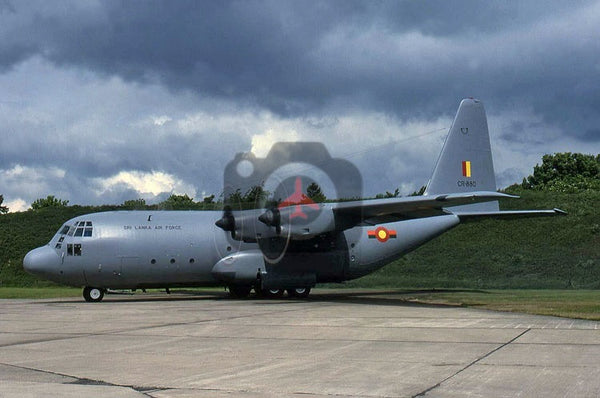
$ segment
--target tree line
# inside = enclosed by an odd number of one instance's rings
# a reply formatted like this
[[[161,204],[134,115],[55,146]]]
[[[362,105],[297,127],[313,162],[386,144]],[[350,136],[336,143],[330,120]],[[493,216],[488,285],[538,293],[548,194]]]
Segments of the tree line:
[[[548,191],[563,193],[574,193],[589,190],[600,191],[600,154],[594,155],[565,152],[543,155],[541,164],[536,164],[531,175],[523,179],[522,184],[515,184],[505,189],[510,191],[521,190]],[[197,201],[185,194],[181,195],[172,194],[165,200],[157,204],[147,204],[144,198],[128,200],[120,205],[112,206],[117,209],[130,210],[210,210],[223,208],[224,203],[240,204],[239,208],[250,208],[259,204],[269,206],[273,206],[278,203],[274,199],[269,200],[270,192],[264,189],[262,185],[257,185],[244,192],[238,189],[223,201],[222,198],[217,199],[214,194]],[[44,198],[40,198],[31,203],[31,210],[38,210],[46,208],[54,208],[67,207],[70,201],[57,198],[51,194]],[[307,196],[315,202],[320,203],[328,200],[318,184],[314,182],[307,187]],[[389,198],[401,196],[398,187],[393,192],[387,191],[383,194],[377,194],[374,198]],[[0,193],[0,215],[8,212],[9,208],[3,205],[4,197]],[[427,187],[423,186],[418,190],[408,196],[422,195]]]

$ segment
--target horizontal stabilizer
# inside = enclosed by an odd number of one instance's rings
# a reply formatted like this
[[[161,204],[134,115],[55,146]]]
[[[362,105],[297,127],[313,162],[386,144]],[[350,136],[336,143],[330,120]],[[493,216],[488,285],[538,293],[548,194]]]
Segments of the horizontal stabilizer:
[[[345,218],[355,220],[362,218],[376,217],[391,214],[407,218],[415,218],[428,217],[453,213],[453,206],[469,205],[494,201],[503,198],[519,198],[515,196],[493,191],[482,191],[480,192],[467,192],[425,196],[421,196],[387,199],[380,199],[351,202],[346,202],[338,203],[333,205],[333,210],[337,218]]]
[[[461,221],[465,221],[474,220],[482,218],[491,218],[514,219],[518,218],[541,217],[547,216],[568,215],[565,211],[556,208],[551,210],[533,210],[511,211],[483,212],[460,212],[452,213],[459,217]]]

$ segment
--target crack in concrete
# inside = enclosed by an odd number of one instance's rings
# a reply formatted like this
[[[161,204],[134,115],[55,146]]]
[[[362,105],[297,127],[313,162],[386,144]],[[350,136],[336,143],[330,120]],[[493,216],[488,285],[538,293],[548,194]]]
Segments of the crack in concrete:
[[[244,393],[254,392],[260,395],[260,391],[244,390],[238,390],[204,387],[205,388],[187,387],[183,388],[175,387],[141,386],[122,384],[111,383],[106,381],[75,376],[62,373],[4,363],[0,363],[2,365],[27,371],[61,377],[74,380],[62,382],[56,382],[56,384],[77,385],[102,386],[123,388],[127,388],[135,391],[150,398],[155,398],[154,393],[168,391],[176,391],[185,390],[211,392]],[[308,392],[296,391],[291,395],[307,395],[329,397],[343,396],[352,397],[364,396],[365,395],[331,394],[317,394],[313,392]],[[375,396],[378,398],[385,398],[385,396]]]
[[[41,343],[105,335],[117,335],[125,333],[164,327],[179,326],[215,322],[253,317],[258,315],[253,313],[252,314],[242,315],[185,322],[176,322],[150,325],[96,333],[75,333],[43,339],[37,339],[0,345],[0,348],[19,346],[31,344]],[[148,397],[153,398],[151,393],[169,390],[178,390],[181,388],[150,386],[137,386],[133,385],[117,384],[101,380],[98,380],[75,376],[47,370],[31,368],[7,363],[0,363],[0,364],[18,369],[72,379],[72,381],[56,382],[60,384],[87,385],[106,386],[124,388],[128,388],[133,390]],[[303,307],[301,308],[294,308],[277,312],[277,314],[301,311],[307,309]],[[272,314],[272,311],[261,312],[258,316]]]
[[[62,382],[58,382],[55,384],[87,385],[104,386],[124,388],[128,388],[147,396],[152,397],[149,392],[161,391],[173,389],[173,388],[150,386],[139,386],[119,384],[112,383],[101,380],[97,380],[81,377],[40,369],[32,368],[10,364],[4,363],[0,363],[2,365],[22,370],[43,374],[61,377],[74,380]]]
[[[533,329],[529,328],[507,342],[499,346],[482,356],[476,359],[464,367],[453,374],[444,379],[438,383],[415,395],[411,398],[421,397],[424,396],[431,391],[441,386],[442,384],[458,375],[489,356],[503,348],[511,344],[518,339]]]

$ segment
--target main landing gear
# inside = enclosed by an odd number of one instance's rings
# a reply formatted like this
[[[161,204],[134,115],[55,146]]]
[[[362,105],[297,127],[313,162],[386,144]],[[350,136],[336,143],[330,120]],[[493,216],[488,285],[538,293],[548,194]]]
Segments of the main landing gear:
[[[103,298],[105,293],[104,289],[86,286],[83,290],[83,296],[86,302],[100,302]]]
[[[283,297],[284,293],[284,289],[261,289],[260,291],[260,295],[265,298],[279,298]]]
[[[287,290],[288,297],[293,298],[305,298],[309,296],[311,289],[310,287],[300,287],[289,289],[262,289],[254,287],[255,292],[257,297],[268,298],[279,298],[283,297],[285,291]],[[228,288],[231,297],[238,299],[248,298],[253,287],[251,286],[230,285]]]
[[[290,297],[301,298],[305,298],[309,296],[311,289],[312,288],[306,287],[301,287],[299,288],[287,289],[288,295]]]
[[[232,285],[228,287],[229,291],[231,297],[239,299],[247,298],[251,292],[252,288],[251,286],[246,286]]]

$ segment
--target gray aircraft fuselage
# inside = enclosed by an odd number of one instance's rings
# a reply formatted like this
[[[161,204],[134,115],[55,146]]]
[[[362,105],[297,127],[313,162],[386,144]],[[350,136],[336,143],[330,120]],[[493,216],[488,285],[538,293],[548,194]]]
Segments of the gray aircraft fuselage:
[[[257,243],[247,243],[230,238],[228,233],[213,224],[222,216],[219,211],[117,211],[85,215],[69,220],[47,245],[33,250],[26,256],[24,264],[27,271],[62,284],[77,286],[92,286],[100,288],[129,289],[152,287],[201,286],[254,283],[258,272],[292,281],[279,283],[283,287],[300,283],[292,280],[296,277],[309,286],[317,282],[339,282],[359,277],[367,274],[458,224],[460,219],[454,215],[435,216],[428,219],[408,220],[382,224],[377,226],[361,226],[342,231],[327,233],[301,241],[290,241],[284,257],[274,265],[265,260]],[[384,237],[373,237],[376,228],[385,228]]]

